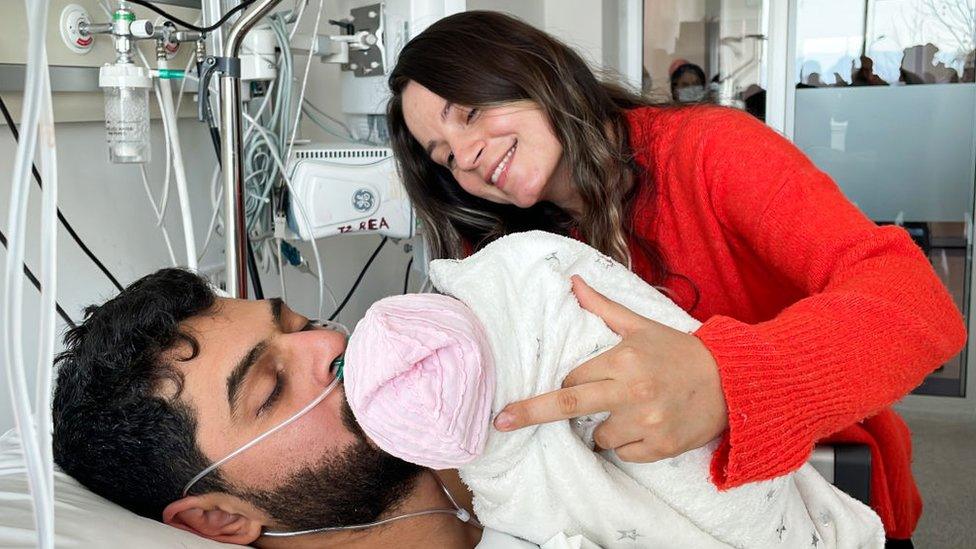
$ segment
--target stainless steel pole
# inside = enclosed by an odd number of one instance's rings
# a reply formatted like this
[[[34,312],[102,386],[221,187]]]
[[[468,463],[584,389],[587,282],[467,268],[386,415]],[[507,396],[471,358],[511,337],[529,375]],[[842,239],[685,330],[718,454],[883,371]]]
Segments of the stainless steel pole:
[[[221,133],[222,137],[221,148],[222,177],[224,194],[225,248],[227,291],[235,298],[246,298],[247,294],[247,236],[245,226],[241,125],[240,75],[238,70],[221,73],[219,84],[220,91]],[[228,32],[223,51],[224,57],[236,60],[244,37],[258,21],[270,12],[282,0],[260,0],[238,20]]]
[[[201,0],[201,13],[203,26],[206,27],[215,23],[225,12],[223,0]],[[207,34],[206,42],[207,50],[210,54],[218,57],[223,54],[223,30],[219,28]]]

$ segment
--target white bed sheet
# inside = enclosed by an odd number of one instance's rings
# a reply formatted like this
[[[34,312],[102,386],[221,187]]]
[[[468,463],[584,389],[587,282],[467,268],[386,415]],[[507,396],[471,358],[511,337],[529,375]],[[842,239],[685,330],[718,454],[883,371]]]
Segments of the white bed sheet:
[[[226,549],[244,546],[217,543],[137,515],[89,491],[68,475],[55,471],[55,513],[56,547],[61,548],[110,548],[170,549],[177,547],[188,549]],[[37,543],[31,502],[22,452],[18,436],[13,430],[0,436],[0,548],[35,548]]]

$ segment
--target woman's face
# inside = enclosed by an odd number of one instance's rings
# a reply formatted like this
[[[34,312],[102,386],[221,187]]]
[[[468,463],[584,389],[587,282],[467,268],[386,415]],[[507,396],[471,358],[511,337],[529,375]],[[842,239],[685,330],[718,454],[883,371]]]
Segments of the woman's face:
[[[541,201],[549,201],[569,211],[577,211],[578,199],[572,185],[562,146],[555,135],[544,112],[535,103],[524,101],[497,107],[478,109],[451,103],[416,82],[410,82],[401,94],[405,122],[411,134],[427,152],[433,161],[448,168],[463,189],[470,194],[493,202],[527,208]]]

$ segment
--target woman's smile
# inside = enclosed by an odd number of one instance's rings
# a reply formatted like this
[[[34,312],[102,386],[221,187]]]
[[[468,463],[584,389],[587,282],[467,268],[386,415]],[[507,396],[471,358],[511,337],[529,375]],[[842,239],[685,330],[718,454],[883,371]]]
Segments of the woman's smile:
[[[494,168],[490,173],[489,183],[501,190],[504,190],[505,182],[512,163],[518,144],[517,138],[515,143],[506,151],[502,158],[498,160]]]

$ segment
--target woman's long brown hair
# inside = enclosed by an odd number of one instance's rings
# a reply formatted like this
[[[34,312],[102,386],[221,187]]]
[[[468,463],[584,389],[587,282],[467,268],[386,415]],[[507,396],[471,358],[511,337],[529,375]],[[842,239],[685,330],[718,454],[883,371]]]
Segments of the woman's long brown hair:
[[[633,184],[637,169],[632,160],[624,111],[651,103],[616,84],[600,82],[578,53],[557,39],[517,19],[497,12],[471,11],[449,16],[432,25],[404,46],[388,81],[393,95],[387,110],[392,145],[407,192],[418,214],[433,258],[457,258],[463,256],[465,242],[475,249],[510,232],[538,229],[565,234],[574,226],[587,243],[624,264],[630,265],[628,205],[638,186]],[[541,106],[562,146],[575,187],[584,204],[577,220],[547,201],[528,208],[497,204],[472,196],[460,188],[449,170],[433,162],[408,130],[403,116],[402,93],[410,81],[417,82],[442,98],[460,105],[483,108],[527,100]],[[655,279],[664,275],[663,263],[653,244],[639,242],[655,270]]]

